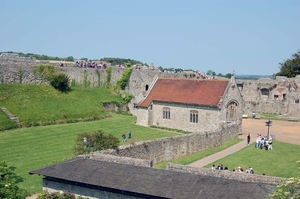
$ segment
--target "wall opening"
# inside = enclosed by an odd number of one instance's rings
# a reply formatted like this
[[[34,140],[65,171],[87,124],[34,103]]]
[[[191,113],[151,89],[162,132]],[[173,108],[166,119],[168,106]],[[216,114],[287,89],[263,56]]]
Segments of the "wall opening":
[[[226,116],[226,120],[229,121],[236,121],[238,118],[238,106],[237,102],[232,101],[227,105]]]

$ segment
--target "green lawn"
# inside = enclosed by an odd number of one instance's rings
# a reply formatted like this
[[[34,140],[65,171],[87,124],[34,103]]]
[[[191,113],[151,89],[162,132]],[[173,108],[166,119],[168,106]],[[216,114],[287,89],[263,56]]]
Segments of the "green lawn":
[[[214,164],[217,166],[219,162],[231,170],[239,166],[247,170],[251,166],[254,170],[256,174],[264,174],[271,176],[286,177],[284,178],[300,176],[298,166],[296,161],[300,160],[300,146],[286,143],[275,140],[273,142],[273,150],[256,149],[253,144],[249,146],[244,148],[236,153],[233,154],[226,157],[204,167],[209,168]]]
[[[153,139],[178,135],[178,133],[175,133],[153,129],[135,125],[136,117],[117,114],[112,114],[112,117],[97,121],[66,124],[25,128],[0,132],[0,144],[1,148],[0,153],[0,159],[5,161],[10,165],[16,167],[16,173],[25,179],[25,182],[20,183],[20,186],[27,189],[31,193],[36,193],[41,191],[42,185],[41,177],[36,175],[30,176],[28,171],[44,167],[53,163],[73,157],[72,151],[77,134],[84,132],[92,132],[100,129],[107,133],[111,133],[121,140],[122,133],[132,128],[133,136],[132,140],[137,141]]]

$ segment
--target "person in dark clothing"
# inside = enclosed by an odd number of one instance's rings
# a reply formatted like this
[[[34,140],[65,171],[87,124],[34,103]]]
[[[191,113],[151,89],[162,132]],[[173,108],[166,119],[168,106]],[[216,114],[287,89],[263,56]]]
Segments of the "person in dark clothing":
[[[250,132],[247,136],[247,143],[249,146],[250,140]]]

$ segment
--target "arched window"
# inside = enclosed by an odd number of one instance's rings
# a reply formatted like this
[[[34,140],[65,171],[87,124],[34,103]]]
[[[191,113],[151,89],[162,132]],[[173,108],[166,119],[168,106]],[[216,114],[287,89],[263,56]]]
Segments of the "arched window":
[[[226,117],[227,121],[236,121],[238,118],[237,112],[238,108],[238,104],[235,102],[233,101],[229,103],[227,107],[226,113]]]
[[[192,110],[190,112],[190,122],[194,123],[198,123],[198,111]]]
[[[145,89],[146,92],[149,88],[148,84],[146,84]]]
[[[170,108],[166,107],[164,107],[163,110],[163,119],[170,119]]]

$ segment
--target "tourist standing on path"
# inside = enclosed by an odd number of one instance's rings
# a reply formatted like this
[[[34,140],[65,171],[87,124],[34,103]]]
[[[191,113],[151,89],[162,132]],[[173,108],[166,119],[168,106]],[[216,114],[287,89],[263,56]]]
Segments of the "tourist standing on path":
[[[250,132],[247,136],[247,145],[249,145],[250,141]]]

